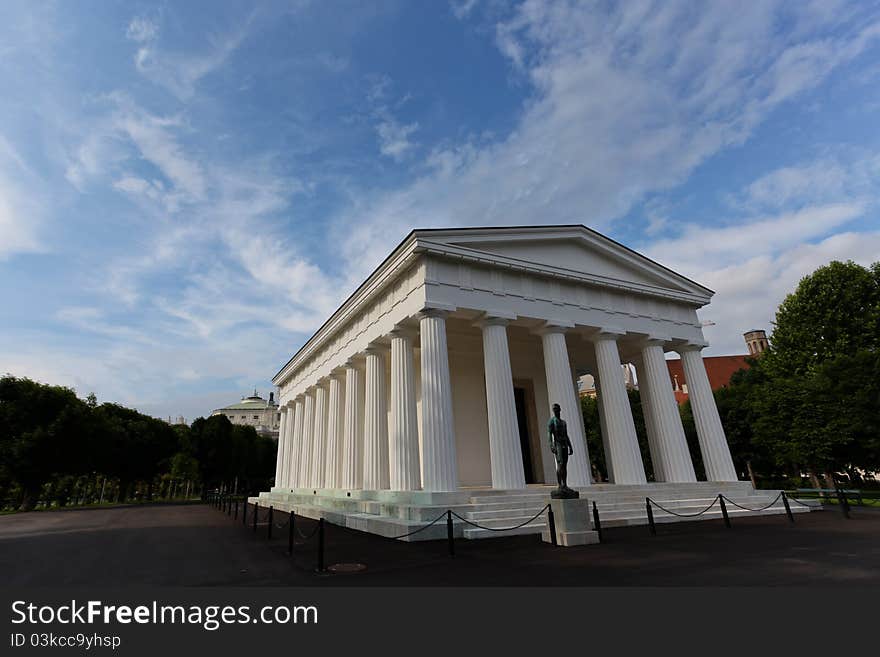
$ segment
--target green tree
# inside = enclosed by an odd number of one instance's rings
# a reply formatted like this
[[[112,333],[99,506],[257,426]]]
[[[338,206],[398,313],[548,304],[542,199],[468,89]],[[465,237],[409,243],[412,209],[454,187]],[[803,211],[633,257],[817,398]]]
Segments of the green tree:
[[[0,461],[2,468],[20,487],[20,510],[30,510],[34,508],[44,483],[54,478],[57,473],[80,474],[86,469],[90,454],[82,439],[89,431],[88,407],[69,388],[40,384],[29,379],[4,376],[0,381]]]
[[[762,357],[771,376],[804,376],[821,364],[842,355],[849,355],[862,351],[876,352],[880,342],[880,263],[874,263],[869,269],[850,261],[846,262],[833,261],[802,279],[794,292],[786,297],[777,310],[771,341],[771,349]]]

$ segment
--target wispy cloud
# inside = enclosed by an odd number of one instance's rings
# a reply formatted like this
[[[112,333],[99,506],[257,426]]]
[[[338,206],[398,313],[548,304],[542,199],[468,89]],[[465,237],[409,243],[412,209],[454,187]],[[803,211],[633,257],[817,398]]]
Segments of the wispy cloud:
[[[0,260],[19,253],[44,251],[47,247],[40,235],[44,217],[44,209],[40,200],[42,184],[39,178],[25,162],[7,139],[0,133]]]
[[[600,7],[581,3],[526,1],[496,25],[497,45],[534,91],[511,133],[490,145],[469,141],[434,148],[425,161],[426,172],[409,185],[365,198],[350,218],[349,258],[366,260],[365,271],[378,261],[395,239],[412,226],[556,222],[583,222],[605,231],[650,193],[662,192],[682,183],[695,168],[726,147],[743,143],[776,107],[821,83],[832,70],[858,56],[880,37],[878,19],[847,22],[847,15],[809,14],[796,36],[781,39],[774,26],[798,13],[795,6],[770,3],[714,4],[631,2]],[[387,93],[387,82],[378,91]]]

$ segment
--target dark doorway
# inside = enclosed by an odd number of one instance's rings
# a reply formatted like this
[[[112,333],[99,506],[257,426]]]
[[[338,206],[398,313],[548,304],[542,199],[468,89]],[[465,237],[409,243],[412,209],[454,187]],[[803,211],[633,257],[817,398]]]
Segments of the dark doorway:
[[[524,388],[514,387],[514,393],[523,465],[526,483],[531,484],[536,483],[533,471],[531,453],[531,446],[528,427],[526,404],[526,392]]]

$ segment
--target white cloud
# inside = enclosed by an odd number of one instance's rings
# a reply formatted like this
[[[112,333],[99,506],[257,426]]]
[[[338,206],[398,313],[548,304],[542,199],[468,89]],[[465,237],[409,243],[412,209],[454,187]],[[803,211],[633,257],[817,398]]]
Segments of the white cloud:
[[[704,332],[710,344],[709,354],[725,354],[746,353],[745,345],[742,339],[742,332],[761,327],[770,333],[777,306],[787,294],[793,292],[801,278],[832,260],[852,260],[866,266],[880,259],[880,231],[866,232],[842,232],[815,243],[801,243],[777,254],[750,257],[746,255],[738,262],[722,267],[714,267],[707,261],[705,269],[697,274],[697,280],[715,290],[716,294],[711,304],[700,312],[702,318],[716,322],[715,326],[705,328]]]
[[[737,207],[752,211],[773,208],[776,214],[750,214],[721,226],[683,224],[678,236],[655,241],[642,249],[649,256],[709,287],[716,292],[711,304],[700,312],[701,318],[713,320],[715,325],[704,329],[712,354],[745,353],[742,332],[761,327],[770,333],[777,305],[795,289],[800,279],[832,260],[853,260],[866,266],[880,259],[880,230],[853,232],[848,226],[876,212],[879,184],[869,176],[878,164],[875,155],[842,163],[842,159],[828,157],[774,170],[747,185],[736,198],[743,200]]]
[[[727,146],[741,144],[774,109],[821,83],[834,68],[854,59],[877,41],[880,22],[869,16],[848,22],[848,12],[799,14],[799,5],[768,3],[631,2],[599,5],[574,2],[550,3],[528,0],[496,26],[497,45],[534,91],[512,132],[490,145],[469,141],[435,148],[424,161],[423,174],[411,184],[389,192],[364,194],[344,221],[348,256],[364,272],[375,266],[393,244],[412,227],[429,226],[581,222],[606,231],[647,194],[680,185],[696,167]],[[777,27],[794,17],[799,19],[797,34],[781,34]],[[385,98],[389,83],[380,79],[372,96]]]
[[[646,250],[647,255],[687,275],[696,275],[705,262],[711,262],[715,265],[724,265],[740,261],[744,255],[753,256],[777,253],[831,233],[864,214],[866,206],[861,203],[840,203],[807,207],[800,210],[769,217],[760,217],[743,220],[720,227],[708,227],[696,224],[686,224],[679,237],[659,240],[651,244]]]
[[[409,136],[418,130],[418,123],[402,124],[393,119],[389,118],[378,124],[376,128],[380,143],[380,151],[383,155],[391,157],[396,161],[401,161],[406,155],[416,144],[409,139]]]
[[[15,254],[45,251],[46,247],[39,235],[44,217],[44,209],[39,191],[43,186],[40,180],[24,161],[13,146],[4,136],[0,134],[0,260],[4,260]]]
[[[134,58],[136,69],[147,78],[166,89],[182,101],[188,101],[193,97],[197,85],[201,79],[220,68],[239,47],[246,37],[253,18],[252,14],[239,25],[226,33],[213,35],[209,42],[209,47],[203,52],[187,52],[171,51],[159,48],[153,38],[136,40],[139,44]]]
[[[131,20],[126,30],[126,35],[128,39],[140,43],[152,41],[158,36],[159,30],[158,22],[148,17],[138,16]]]

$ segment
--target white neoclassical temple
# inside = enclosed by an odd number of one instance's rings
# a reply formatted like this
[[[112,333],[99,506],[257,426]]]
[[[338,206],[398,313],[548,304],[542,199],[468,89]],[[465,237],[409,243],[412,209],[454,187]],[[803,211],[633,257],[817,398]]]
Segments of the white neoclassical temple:
[[[281,422],[275,487],[256,501],[388,536],[398,536],[435,518],[438,510],[450,508],[484,526],[507,526],[545,503],[557,480],[546,428],[553,403],[560,404],[575,449],[569,464],[568,484],[618,512],[631,503],[634,517],[618,514],[622,524],[643,513],[647,493],[674,505],[688,499],[696,505],[720,492],[755,505],[767,497],[738,480],[701,356],[706,343],[696,311],[710,302],[713,291],[582,225],[413,230],[272,379],[280,391]],[[707,482],[698,482],[664,360],[668,351],[679,352],[685,370]],[[575,380],[583,373],[593,374],[598,392],[601,432],[608,482],[598,483],[586,442]],[[654,477],[648,482],[620,364],[635,365]],[[464,524],[458,531],[471,538],[487,535],[477,527]],[[541,531],[540,519],[522,530]]]

